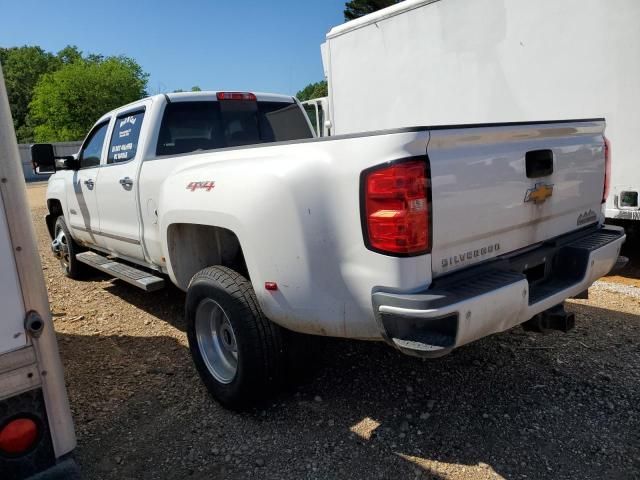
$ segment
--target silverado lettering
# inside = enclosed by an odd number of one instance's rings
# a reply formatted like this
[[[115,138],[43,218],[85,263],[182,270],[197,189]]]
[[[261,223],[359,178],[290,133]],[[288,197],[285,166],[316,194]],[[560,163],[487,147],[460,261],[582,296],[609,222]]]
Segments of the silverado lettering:
[[[477,249],[472,250],[450,257],[442,259],[442,268],[446,268],[457,265],[466,261],[480,258],[492,253],[500,251],[500,243],[495,243],[488,246]]]

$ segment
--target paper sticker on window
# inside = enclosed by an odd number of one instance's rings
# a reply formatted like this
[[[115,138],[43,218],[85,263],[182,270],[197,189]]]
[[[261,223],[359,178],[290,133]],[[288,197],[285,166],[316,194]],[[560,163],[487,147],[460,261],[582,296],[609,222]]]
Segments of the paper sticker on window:
[[[133,112],[117,117],[109,147],[108,162],[109,164],[128,161],[134,158],[136,154],[139,136],[144,115],[144,111]]]

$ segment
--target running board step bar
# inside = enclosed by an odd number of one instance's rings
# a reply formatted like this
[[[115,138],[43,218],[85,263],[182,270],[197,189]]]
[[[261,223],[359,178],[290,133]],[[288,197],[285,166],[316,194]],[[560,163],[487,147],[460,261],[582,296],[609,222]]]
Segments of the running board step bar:
[[[111,259],[92,251],[88,251],[76,255],[76,259],[81,262],[108,274],[125,281],[137,287],[149,292],[158,290],[163,288],[165,283],[163,278],[154,275],[149,272],[135,268],[120,262],[116,259]]]

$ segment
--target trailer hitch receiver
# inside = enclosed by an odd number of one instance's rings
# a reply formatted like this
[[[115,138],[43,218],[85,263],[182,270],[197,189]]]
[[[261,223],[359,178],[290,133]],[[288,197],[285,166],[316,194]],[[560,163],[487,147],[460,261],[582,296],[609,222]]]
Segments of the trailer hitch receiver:
[[[559,304],[535,316],[526,322],[522,324],[524,330],[540,333],[547,333],[551,330],[557,330],[566,333],[575,327],[575,317],[574,313],[568,312],[564,309],[564,304]]]

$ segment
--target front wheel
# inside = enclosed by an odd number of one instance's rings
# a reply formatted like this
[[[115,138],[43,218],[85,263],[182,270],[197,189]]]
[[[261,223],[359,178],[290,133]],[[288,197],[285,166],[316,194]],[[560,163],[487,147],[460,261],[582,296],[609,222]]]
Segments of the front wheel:
[[[282,382],[284,366],[283,342],[281,328],[267,319],[261,311],[250,282],[233,270],[220,266],[206,268],[194,275],[188,287],[186,301],[186,318],[189,346],[195,366],[206,387],[213,397],[228,408],[239,409],[265,400]]]
[[[51,244],[53,254],[59,259],[65,275],[70,278],[75,279],[81,278],[86,270],[84,265],[76,259],[76,254],[81,252],[81,248],[72,238],[64,220],[63,215],[57,218],[54,228],[54,237]]]

